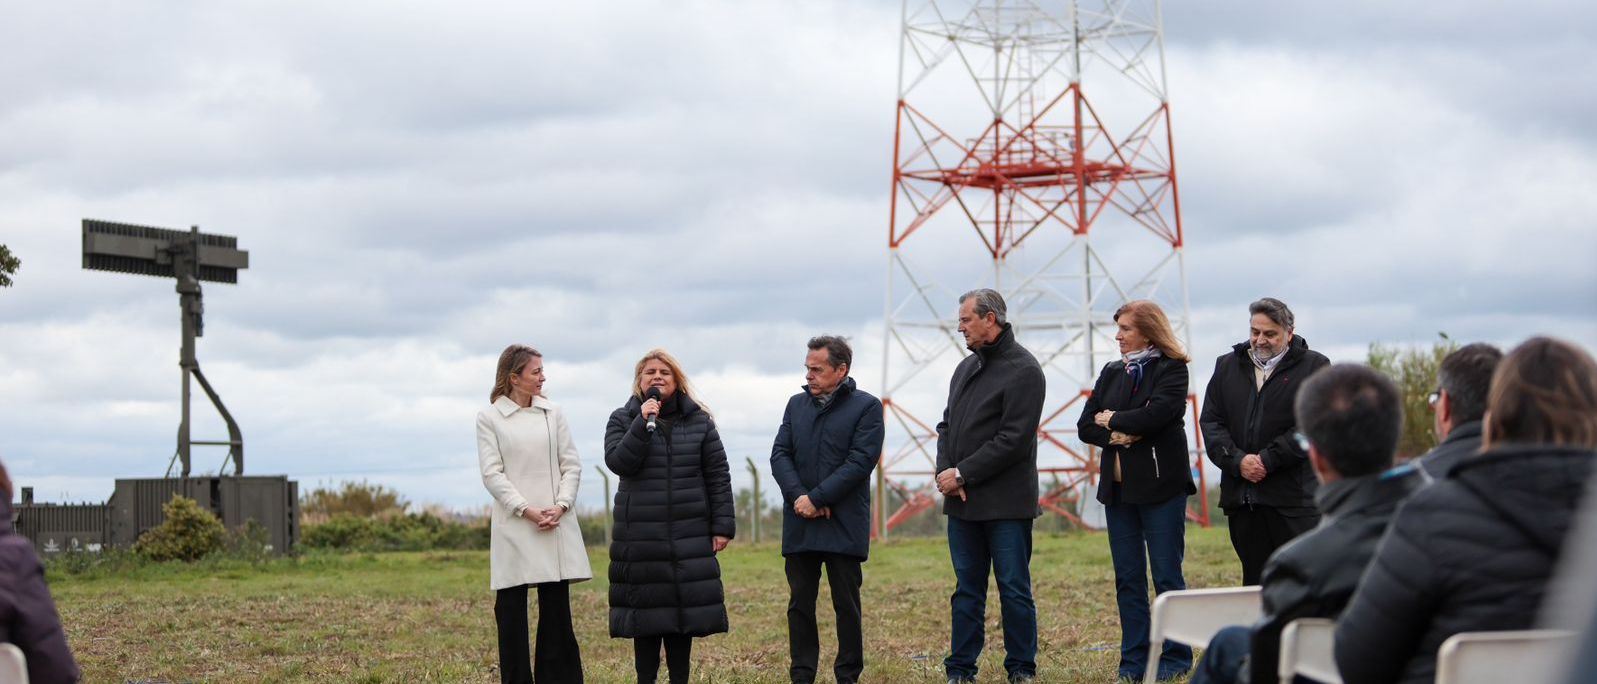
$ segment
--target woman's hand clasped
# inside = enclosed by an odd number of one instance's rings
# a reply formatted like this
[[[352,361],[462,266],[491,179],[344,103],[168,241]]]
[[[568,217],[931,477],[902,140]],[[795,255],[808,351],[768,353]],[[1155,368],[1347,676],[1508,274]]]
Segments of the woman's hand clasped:
[[[540,508],[529,506],[523,510],[522,517],[536,524],[540,530],[549,530],[554,529],[558,526],[565,509],[557,505],[545,508]]]

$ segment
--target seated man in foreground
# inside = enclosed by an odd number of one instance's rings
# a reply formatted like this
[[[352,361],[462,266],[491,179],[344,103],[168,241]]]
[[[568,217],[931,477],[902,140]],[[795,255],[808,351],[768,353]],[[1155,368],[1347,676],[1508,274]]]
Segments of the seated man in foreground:
[[[1314,500],[1323,517],[1319,526],[1277,550],[1269,559],[1262,573],[1262,618],[1254,626],[1229,626],[1214,637],[1191,680],[1192,684],[1246,682],[1261,684],[1275,681],[1280,632],[1289,621],[1305,617],[1336,618],[1346,606],[1387,525],[1401,501],[1422,485],[1423,477],[1411,466],[1391,468],[1402,425],[1401,399],[1397,388],[1386,378],[1363,364],[1336,364],[1305,381],[1296,398],[1296,419],[1310,464],[1321,483]]]

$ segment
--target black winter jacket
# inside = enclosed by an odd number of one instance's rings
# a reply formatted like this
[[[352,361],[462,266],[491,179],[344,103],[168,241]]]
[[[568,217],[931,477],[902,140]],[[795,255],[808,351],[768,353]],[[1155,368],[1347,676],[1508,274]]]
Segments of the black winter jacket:
[[[29,681],[39,684],[66,684],[79,681],[80,672],[68,645],[60,620],[46,583],[43,567],[31,542],[14,531],[12,523],[13,510],[9,497],[0,496],[0,643],[12,643],[22,650],[26,660]]]
[[[1299,618],[1337,618],[1347,605],[1386,528],[1401,503],[1425,484],[1424,475],[1409,464],[1375,475],[1345,479],[1320,486],[1315,499],[1323,517],[1319,526],[1285,544],[1268,559],[1261,578],[1263,617],[1253,627],[1251,654],[1251,682],[1276,683],[1280,636],[1287,623]]]
[[[1335,657],[1344,681],[1369,684],[1432,682],[1439,645],[1453,634],[1470,631],[1531,629],[1563,544],[1579,508],[1597,453],[1587,449],[1515,444],[1496,448],[1459,464],[1448,477],[1415,493],[1395,516],[1355,594],[1336,627]]]
[[[1148,362],[1135,392],[1123,361],[1114,361],[1104,367],[1078,421],[1078,434],[1083,441],[1103,448],[1097,496],[1099,502],[1110,505],[1113,484],[1114,456],[1118,455],[1122,474],[1121,499],[1126,504],[1158,504],[1176,496],[1196,494],[1189,461],[1184,421],[1189,378],[1187,363],[1160,356]],[[1111,429],[1142,438],[1129,446],[1110,446]],[[1109,430],[1097,425],[1093,418],[1103,410],[1114,410]]]
[[[1433,480],[1443,480],[1458,464],[1479,452],[1482,439],[1482,421],[1473,421],[1455,426],[1449,433],[1446,439],[1418,459],[1418,463]]]
[[[1016,341],[1011,325],[1006,323],[994,343],[976,348],[957,367],[951,380],[949,397],[942,421],[937,425],[937,471],[958,468],[968,500],[945,496],[943,512],[949,516],[976,521],[1035,518],[1040,514],[1037,463],[1037,439],[1046,388],[1045,378],[1036,357]]]
[[[1231,509],[1249,506],[1269,506],[1288,516],[1318,515],[1312,499],[1318,483],[1307,463],[1307,454],[1296,444],[1294,411],[1297,389],[1311,374],[1330,364],[1325,356],[1309,349],[1303,336],[1294,336],[1285,355],[1261,387],[1257,388],[1248,343],[1240,343],[1218,359],[1206,391],[1200,422],[1206,454],[1221,472],[1221,508]],[[1258,453],[1266,471],[1265,479],[1255,484],[1240,476],[1240,463],[1245,454]]]
[[[641,401],[635,397],[611,414],[605,435],[605,464],[620,477],[615,500],[609,571],[609,624],[611,637],[682,635],[699,636],[729,631],[719,566],[712,547],[712,536],[735,536],[735,508],[726,455],[713,420],[690,398],[678,392],[663,402],[656,432],[650,434],[640,413]]]
[[[772,449],[771,468],[784,500],[782,555],[811,552],[839,554],[867,560],[870,540],[870,475],[879,460],[884,439],[883,408],[878,398],[856,388],[854,378],[845,378],[825,408],[819,407],[807,388],[790,398]],[[805,494],[817,508],[830,507],[831,518],[803,519],[795,513],[792,503]]]

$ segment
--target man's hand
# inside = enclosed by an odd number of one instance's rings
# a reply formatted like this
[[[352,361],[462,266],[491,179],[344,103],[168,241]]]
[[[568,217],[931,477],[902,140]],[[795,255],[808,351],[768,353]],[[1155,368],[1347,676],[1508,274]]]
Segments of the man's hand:
[[[1265,468],[1258,454],[1246,454],[1239,464],[1239,469],[1243,478],[1253,483],[1257,483],[1263,480],[1267,473]]]
[[[813,504],[807,495],[802,495],[796,499],[793,506],[795,512],[800,518],[811,519],[819,517],[819,511]]]
[[[938,490],[945,495],[952,495],[953,491],[962,487],[958,481],[957,469],[953,468],[948,468],[938,473],[935,479]]]
[[[730,541],[730,538],[717,535],[712,538],[712,551],[718,553],[726,548]]]
[[[1141,440],[1141,436],[1131,435],[1113,430],[1110,437],[1110,444],[1118,446],[1127,446]]]
[[[1104,410],[1094,415],[1094,422],[1099,426],[1108,429],[1110,428],[1110,420],[1115,411],[1110,410]]]

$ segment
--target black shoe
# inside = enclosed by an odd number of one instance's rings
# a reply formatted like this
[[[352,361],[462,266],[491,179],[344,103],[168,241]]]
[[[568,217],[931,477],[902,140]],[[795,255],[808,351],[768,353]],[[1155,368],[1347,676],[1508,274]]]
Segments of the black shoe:
[[[1008,679],[1009,684],[1033,684],[1036,680],[1035,673],[1017,673],[1009,676]]]
[[[974,684],[976,678],[954,675],[950,675],[947,679],[947,684]]]

